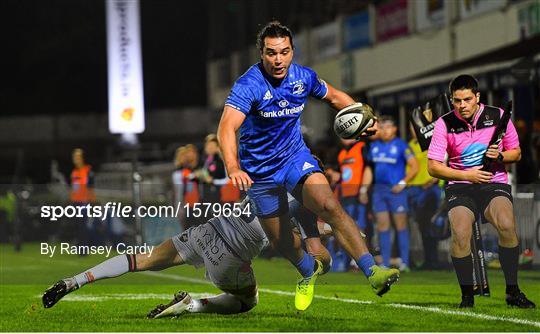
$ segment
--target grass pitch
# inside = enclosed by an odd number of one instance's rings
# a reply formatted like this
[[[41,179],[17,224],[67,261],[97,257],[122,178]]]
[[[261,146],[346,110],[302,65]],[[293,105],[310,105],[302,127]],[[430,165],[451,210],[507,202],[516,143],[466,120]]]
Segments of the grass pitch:
[[[402,274],[400,281],[382,298],[375,296],[363,275],[356,273],[330,273],[318,278],[315,299],[309,310],[299,313],[294,308],[294,294],[295,272],[285,260],[255,260],[253,266],[259,283],[260,293],[260,304],[248,313],[228,316],[222,315],[192,314],[173,319],[148,320],[144,317],[156,304],[168,302],[176,291],[185,289],[196,296],[219,293],[218,289],[204,281],[204,270],[185,266],[172,268],[162,272],[130,273],[118,278],[100,281],[86,286],[66,297],[51,309],[44,309],[41,303],[41,295],[45,289],[59,279],[79,273],[103,260],[101,256],[81,257],[60,254],[52,258],[40,255],[38,244],[25,244],[21,253],[15,253],[10,245],[0,245],[0,331],[81,332],[87,331],[158,332],[175,331],[189,332],[280,331],[294,332],[313,331],[368,331],[372,332],[387,331],[472,332],[540,331],[540,309],[526,310],[508,308],[504,301],[504,280],[501,271],[488,271],[492,294],[491,298],[477,298],[474,310],[462,311],[456,308],[460,295],[454,272],[448,271],[421,271]],[[520,271],[520,286],[531,300],[540,303],[540,271]]]

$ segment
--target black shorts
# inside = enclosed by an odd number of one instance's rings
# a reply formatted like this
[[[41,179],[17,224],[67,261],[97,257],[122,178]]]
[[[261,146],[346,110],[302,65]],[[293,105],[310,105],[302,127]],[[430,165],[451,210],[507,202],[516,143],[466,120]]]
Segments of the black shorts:
[[[446,186],[445,191],[446,202],[448,210],[458,206],[464,206],[470,209],[474,214],[476,219],[482,218],[482,222],[486,222],[486,220],[483,213],[493,198],[500,196],[507,197],[512,203],[513,199],[511,192],[511,186],[503,183],[492,183],[490,184],[453,184]]]

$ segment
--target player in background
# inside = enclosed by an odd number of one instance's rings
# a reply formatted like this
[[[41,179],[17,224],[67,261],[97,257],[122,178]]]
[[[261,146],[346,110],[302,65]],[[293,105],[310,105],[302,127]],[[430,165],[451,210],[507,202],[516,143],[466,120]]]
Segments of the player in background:
[[[197,267],[205,266],[206,277],[217,287],[224,292],[219,295],[195,300],[186,292],[177,292],[170,303],[159,305],[148,314],[149,318],[180,315],[186,313],[207,313],[230,314],[245,312],[257,305],[258,301],[257,283],[250,263],[269,242],[256,216],[245,211],[250,199],[246,198],[242,203],[243,216],[221,216],[210,219],[204,224],[193,227],[165,241],[153,250],[152,254],[118,255],[105,261],[72,277],[62,279],[46,290],[42,298],[44,308],[51,308],[63,297],[87,284],[103,279],[116,277],[130,272],[163,270],[170,267],[187,264]],[[292,233],[292,224],[301,231],[307,251],[314,255],[322,265],[321,273],[329,271],[331,257],[320,241],[316,217],[290,196],[288,197],[291,215],[291,224],[286,224],[287,233]],[[294,235],[294,246],[300,251],[301,243],[299,237]],[[313,287],[303,286],[308,289]]]
[[[301,273],[302,279],[315,280],[320,270],[314,258],[307,253],[298,255],[289,247],[290,241],[280,237],[280,225],[288,221],[286,193],[290,193],[305,206],[332,226],[335,235],[340,244],[355,261],[368,279],[377,294],[382,295],[399,278],[399,271],[383,269],[377,266],[352,218],[348,216],[332,193],[327,181],[304,141],[300,129],[300,117],[309,96],[324,100],[335,110],[339,110],[355,102],[351,97],[321,80],[313,70],[292,62],[294,51],[292,33],[288,28],[275,21],[264,26],[257,37],[261,61],[248,69],[235,83],[226,101],[218,129],[218,137],[228,174],[235,185],[247,191],[254,203],[255,211],[274,248],[279,250]],[[298,309],[306,309],[313,297],[300,292],[297,285],[295,304]]]
[[[418,164],[406,142],[396,137],[397,131],[395,120],[390,116],[384,115],[379,118],[380,127],[379,132],[379,139],[371,143],[368,156],[370,163],[367,169],[373,173],[375,182],[372,195],[373,209],[376,219],[379,244],[384,266],[389,267],[392,248],[391,233],[391,218],[394,221],[400,256],[402,260],[400,270],[409,270],[409,232],[407,224],[407,215],[408,209],[406,185],[418,172]],[[409,168],[407,172],[405,167]]]
[[[338,161],[340,172],[339,194],[341,203],[346,212],[353,218],[361,231],[365,231],[367,226],[367,215],[366,208],[368,192],[368,185],[371,183],[372,177],[370,168],[365,174],[365,165],[367,161],[368,147],[366,141],[359,141],[352,139],[341,139],[342,149],[338,155]],[[333,268],[344,269],[339,271],[346,271],[349,265],[350,259],[347,255],[341,257],[342,250],[338,248],[338,251],[333,254]]]
[[[452,80],[449,87],[452,98],[453,110],[439,118],[436,122],[433,135],[428,152],[428,172],[434,177],[450,181],[445,193],[447,202],[452,233],[451,256],[462,294],[461,308],[474,307],[473,282],[473,266],[470,245],[472,230],[472,223],[482,215],[482,221],[488,220],[497,230],[499,237],[499,257],[506,283],[506,301],[508,305],[524,308],[534,308],[535,304],[529,300],[518,288],[518,271],[519,243],[516,230],[511,191],[505,165],[520,160],[521,153],[518,137],[514,126],[510,120],[508,124],[506,134],[499,145],[488,146],[502,114],[502,109],[480,103],[480,95],[476,79],[469,75],[460,75]],[[483,155],[496,161],[490,171],[482,170]],[[445,163],[445,154],[448,154],[448,163]]]
[[[407,189],[408,201],[410,208],[410,215],[414,218],[418,225],[421,233],[424,256],[424,262],[421,269],[439,269],[438,256],[438,245],[439,239],[432,234],[430,227],[432,223],[431,221],[438,209],[441,199],[442,192],[437,178],[433,178],[428,172],[428,166],[427,151],[422,151],[416,136],[414,129],[410,125],[410,132],[412,137],[409,142],[409,146],[413,153],[418,163],[418,172],[407,184]]]

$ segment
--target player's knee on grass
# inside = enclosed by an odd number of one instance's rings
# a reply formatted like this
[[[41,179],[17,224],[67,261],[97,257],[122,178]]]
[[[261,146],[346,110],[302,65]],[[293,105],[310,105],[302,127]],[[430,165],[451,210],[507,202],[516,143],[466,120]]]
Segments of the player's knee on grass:
[[[257,292],[255,296],[248,297],[242,296],[236,296],[241,303],[242,305],[240,312],[246,312],[254,308],[258,303],[259,297],[258,299],[258,294]]]
[[[246,312],[252,309],[257,305],[259,300],[258,292],[255,288],[255,293],[252,295],[244,295],[236,296],[238,299],[242,304],[241,312]]]
[[[256,285],[252,285],[254,286],[250,286],[237,290],[232,291],[230,290],[226,292],[232,295],[241,303],[241,307],[240,312],[246,312],[254,308],[258,303],[259,299],[258,294],[258,290]]]

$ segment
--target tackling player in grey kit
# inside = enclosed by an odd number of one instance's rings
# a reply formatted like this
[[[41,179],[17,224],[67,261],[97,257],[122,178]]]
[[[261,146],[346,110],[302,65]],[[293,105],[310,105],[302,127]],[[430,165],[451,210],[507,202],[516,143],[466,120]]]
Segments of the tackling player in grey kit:
[[[251,262],[269,242],[257,218],[253,215],[245,215],[240,217],[228,217],[220,216],[210,219],[206,223],[189,229],[165,241],[155,249],[152,254],[120,255],[107,260],[77,275],[59,281],[46,290],[42,298],[44,307],[49,308],[55,305],[61,298],[87,284],[101,279],[117,277],[128,272],[145,271],[149,270],[156,271],[179,265],[188,264],[198,267],[205,266],[206,276],[213,284],[225,293],[201,299],[194,299],[186,292],[181,291],[176,293],[172,301],[166,305],[160,304],[148,314],[149,319],[170,316],[175,316],[185,313],[207,313],[230,314],[245,312],[253,308],[258,302],[257,284],[251,266]],[[320,242],[316,216],[304,208],[289,195],[289,204],[291,212],[291,223],[301,230],[307,250],[323,263],[325,273],[330,267],[331,256]],[[302,252],[299,237],[295,235],[295,248]],[[242,204],[243,208],[250,201],[247,197]]]

